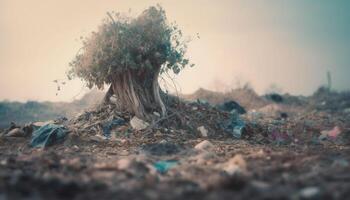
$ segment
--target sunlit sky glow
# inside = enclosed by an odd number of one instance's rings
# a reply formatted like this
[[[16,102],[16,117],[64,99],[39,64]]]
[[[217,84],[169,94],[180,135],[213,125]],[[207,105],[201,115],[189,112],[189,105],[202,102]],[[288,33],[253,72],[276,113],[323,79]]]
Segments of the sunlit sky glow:
[[[228,87],[236,87],[238,82],[249,82],[260,94],[265,92],[272,84],[276,84],[286,92],[294,94],[310,94],[319,86],[326,83],[326,72],[330,69],[333,79],[333,86],[340,90],[350,89],[350,24],[350,1],[324,0],[309,1],[301,0],[243,0],[239,1],[229,0],[214,1],[210,0],[102,0],[33,0],[29,1],[17,0],[0,0],[0,100],[31,100],[70,101],[84,92],[82,83],[78,80],[70,81],[56,97],[55,79],[64,79],[68,64],[81,45],[78,37],[87,35],[97,27],[108,11],[127,12],[130,8],[132,14],[136,15],[149,6],[159,3],[165,8],[169,21],[176,21],[186,35],[193,36],[199,33],[201,39],[194,39],[189,46],[188,55],[196,67],[183,70],[175,81],[181,86],[181,92],[190,93],[200,87],[222,90]]]

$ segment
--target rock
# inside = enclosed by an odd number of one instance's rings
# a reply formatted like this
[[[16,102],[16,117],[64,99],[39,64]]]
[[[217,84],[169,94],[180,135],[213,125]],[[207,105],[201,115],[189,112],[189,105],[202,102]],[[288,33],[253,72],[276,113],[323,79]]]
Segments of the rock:
[[[140,119],[135,116],[130,120],[130,124],[132,128],[139,131],[140,130],[146,129],[149,125],[150,124]]]
[[[203,150],[208,151],[214,148],[214,145],[208,141],[206,140],[203,141],[197,144],[194,148],[198,150]]]
[[[303,189],[299,192],[299,196],[303,199],[316,199],[320,194],[320,189],[317,187],[308,187]]]
[[[238,154],[237,154],[223,165],[223,169],[227,174],[232,175],[237,174],[246,173],[247,169],[247,165],[245,160],[244,160],[242,155]]]
[[[17,128],[13,129],[6,134],[7,137],[23,137],[25,136],[25,132],[20,128]]]
[[[200,133],[202,137],[208,137],[208,130],[203,126],[198,127],[197,129]]]
[[[117,168],[120,170],[126,170],[133,166],[136,162],[136,161],[137,160],[133,159],[124,158],[117,161]]]
[[[193,158],[192,160],[196,162],[198,164],[205,164],[209,162],[217,159],[217,155],[215,153],[211,152],[204,151],[200,153],[194,157]]]

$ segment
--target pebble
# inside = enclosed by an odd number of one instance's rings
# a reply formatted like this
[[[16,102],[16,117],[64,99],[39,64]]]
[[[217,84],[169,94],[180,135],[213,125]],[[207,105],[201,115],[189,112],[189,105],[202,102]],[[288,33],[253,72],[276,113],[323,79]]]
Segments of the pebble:
[[[134,116],[130,121],[130,124],[132,128],[139,131],[145,129],[149,126],[149,123],[146,122],[138,118],[139,117]]]
[[[208,137],[208,130],[203,126],[198,127],[197,129],[200,133],[202,137]]]
[[[214,145],[207,140],[205,140],[197,144],[194,148],[198,150],[203,150],[208,151],[212,149],[213,149]]]
[[[245,173],[247,170],[247,166],[246,162],[243,157],[242,155],[238,154],[236,155],[224,164],[223,170],[226,172],[228,173],[226,174],[233,175],[239,173]]]

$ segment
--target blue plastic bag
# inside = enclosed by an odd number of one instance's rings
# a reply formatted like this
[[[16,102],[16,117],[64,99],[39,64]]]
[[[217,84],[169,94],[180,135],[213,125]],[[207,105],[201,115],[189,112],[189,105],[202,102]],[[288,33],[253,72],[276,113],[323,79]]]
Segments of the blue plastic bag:
[[[62,125],[51,124],[47,124],[34,131],[32,136],[31,145],[33,147],[41,147],[41,148],[49,146],[58,143],[62,142],[67,134],[68,134],[68,130]]]

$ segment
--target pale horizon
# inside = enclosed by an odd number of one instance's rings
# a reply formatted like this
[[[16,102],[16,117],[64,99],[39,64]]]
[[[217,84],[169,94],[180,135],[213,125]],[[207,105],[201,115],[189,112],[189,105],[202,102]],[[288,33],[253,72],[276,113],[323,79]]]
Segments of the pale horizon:
[[[79,38],[94,31],[109,11],[126,12],[130,9],[135,16],[148,7],[159,3],[166,11],[169,21],[175,21],[183,31],[184,35],[195,36],[199,33],[200,39],[195,39],[190,43],[187,55],[196,66],[182,71],[176,79],[183,93],[191,93],[200,88],[223,90],[249,82],[258,94],[264,94],[273,85],[277,85],[283,92],[298,95],[310,95],[319,87],[327,83],[326,72],[331,71],[334,90],[350,90],[350,59],[348,55],[350,51],[350,16],[348,12],[350,5],[347,1],[320,1],[316,2],[298,0],[294,1],[281,0],[261,1],[234,1],[224,0],[219,3],[207,0],[196,0],[192,1],[146,0],[141,2],[136,0],[72,1],[34,0],[30,1],[8,0],[0,0],[0,74],[0,100],[23,101],[31,100],[46,101],[72,101],[87,91],[80,80],[68,81],[56,97],[56,86],[52,80],[59,79],[66,79],[65,74],[68,68],[68,64],[81,46]]]

